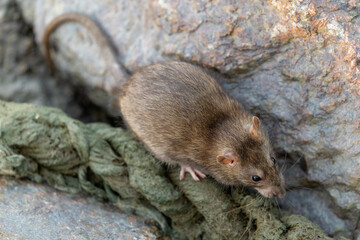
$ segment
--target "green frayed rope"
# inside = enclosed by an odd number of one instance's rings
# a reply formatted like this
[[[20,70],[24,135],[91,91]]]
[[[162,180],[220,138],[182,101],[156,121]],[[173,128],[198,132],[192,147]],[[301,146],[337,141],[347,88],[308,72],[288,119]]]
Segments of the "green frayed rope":
[[[101,198],[109,200],[123,210],[155,219],[167,235],[175,239],[331,239],[316,225],[300,215],[292,215],[285,211],[279,210],[270,202],[239,188],[226,189],[208,177],[196,183],[188,175],[183,181],[179,181],[178,169],[167,170],[146,151],[141,143],[128,132],[120,128],[114,128],[106,124],[85,124],[70,118],[60,110],[26,104],[9,103],[0,101],[0,174],[29,179],[36,182],[46,182],[58,189],[72,193],[83,191]]]

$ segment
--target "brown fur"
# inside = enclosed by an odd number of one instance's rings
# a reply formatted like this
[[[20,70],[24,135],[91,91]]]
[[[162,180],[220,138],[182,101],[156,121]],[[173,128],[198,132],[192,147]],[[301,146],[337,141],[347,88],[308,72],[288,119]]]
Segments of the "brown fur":
[[[229,97],[213,78],[198,67],[187,63],[179,62],[169,62],[156,64],[145,68],[134,74],[125,86],[119,99],[122,114],[130,128],[157,158],[169,164],[189,165],[213,177],[218,181],[227,185],[244,185],[253,187],[259,190],[268,188],[272,188],[273,195],[284,195],[284,180],[277,166],[269,158],[274,155],[266,133],[261,126],[253,125],[253,116],[245,111],[242,105],[237,101]],[[235,153],[239,160],[233,167],[226,164],[222,164],[217,161],[217,156],[222,155],[225,151],[230,151]],[[259,175],[263,180],[257,183],[251,180],[252,175]]]
[[[199,170],[213,177],[218,181],[227,185],[243,185],[255,188],[263,195],[268,197],[285,195],[284,180],[277,166],[270,159],[273,154],[267,135],[258,120],[245,111],[241,104],[228,96],[214,79],[200,68],[190,64],[181,62],[160,63],[146,67],[133,75],[128,82],[124,84],[127,74],[122,65],[118,63],[116,54],[98,24],[86,16],[78,13],[65,13],[52,20],[44,31],[43,41],[45,48],[45,55],[50,66],[54,69],[49,50],[49,35],[64,22],[79,22],[91,32],[101,48],[107,64],[114,78],[120,82],[122,88],[119,100],[123,116],[130,128],[157,158],[166,163],[171,164],[188,165]],[[253,174],[261,177],[262,181],[255,183],[252,179]]]

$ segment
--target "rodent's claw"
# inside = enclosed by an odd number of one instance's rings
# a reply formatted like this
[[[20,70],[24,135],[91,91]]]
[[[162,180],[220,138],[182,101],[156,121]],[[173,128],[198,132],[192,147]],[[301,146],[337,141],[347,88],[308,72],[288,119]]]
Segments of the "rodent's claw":
[[[180,180],[183,180],[185,176],[185,173],[188,172],[190,173],[192,177],[195,181],[199,181],[200,180],[199,177],[201,178],[205,178],[206,176],[205,174],[200,171],[189,166],[181,166],[180,176]]]
[[[194,170],[200,178],[204,178],[207,176],[205,174],[200,171],[196,169],[194,169]]]

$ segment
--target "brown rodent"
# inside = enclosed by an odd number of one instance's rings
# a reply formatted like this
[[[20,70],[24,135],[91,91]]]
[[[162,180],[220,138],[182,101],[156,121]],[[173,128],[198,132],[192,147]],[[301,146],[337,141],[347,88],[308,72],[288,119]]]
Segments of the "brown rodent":
[[[238,101],[229,97],[214,78],[197,66],[182,62],[167,62],[152,65],[145,67],[131,76],[122,87],[118,100],[123,117],[130,128],[136,135],[159,160],[168,164],[181,166],[180,179],[184,177],[185,172],[189,172],[196,181],[208,174],[224,185],[242,185],[254,188],[266,197],[285,196],[285,185],[283,176],[276,162],[267,134],[258,118],[248,113]],[[94,35],[101,48],[111,49],[99,27],[90,18],[77,13],[63,14],[51,22],[45,30],[43,41],[48,46],[48,38],[51,32],[65,21],[74,21],[82,24],[96,34]],[[116,79],[123,80],[124,72],[119,76],[116,71],[112,71]],[[110,58],[106,60],[108,64],[118,64],[116,60]],[[46,55],[51,65],[51,60],[48,47],[46,47]],[[121,65],[115,69],[124,69]]]

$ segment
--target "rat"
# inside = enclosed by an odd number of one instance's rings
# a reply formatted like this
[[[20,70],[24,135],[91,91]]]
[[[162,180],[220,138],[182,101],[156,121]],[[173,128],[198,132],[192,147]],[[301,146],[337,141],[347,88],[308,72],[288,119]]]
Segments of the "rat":
[[[44,31],[43,40],[46,58],[51,68],[55,69],[50,56],[49,36],[56,28],[65,22],[77,22],[86,27],[94,36],[103,53],[107,64],[114,78],[120,80],[121,89],[117,99],[123,119],[129,128],[154,156],[162,162],[171,165],[180,165],[180,180],[183,180],[187,171],[196,182],[208,175],[224,185],[236,186],[240,185],[254,188],[262,195],[266,197],[285,197],[285,181],[277,163],[267,132],[258,117],[252,115],[235,99],[229,96],[209,72],[198,66],[186,62],[172,61],[154,64],[144,67],[128,77],[125,69],[118,61],[114,50],[99,25],[90,18],[80,13],[65,13],[52,20]]]

